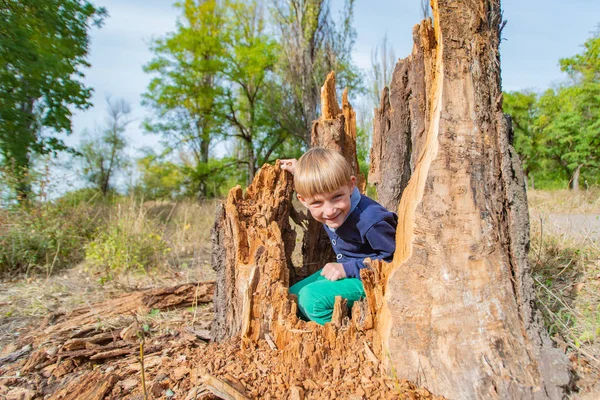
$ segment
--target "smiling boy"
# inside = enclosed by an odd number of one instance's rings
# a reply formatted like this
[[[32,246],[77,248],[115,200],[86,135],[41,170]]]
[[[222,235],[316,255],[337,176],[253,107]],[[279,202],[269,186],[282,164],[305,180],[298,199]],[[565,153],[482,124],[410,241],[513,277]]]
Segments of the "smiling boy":
[[[313,148],[297,160],[282,160],[281,168],[293,174],[298,199],[310,212],[314,219],[323,224],[336,256],[336,262],[329,262],[321,270],[290,287],[290,293],[297,295],[300,312],[307,318],[322,325],[330,321],[336,296],[341,296],[347,299],[349,308],[356,301],[364,297],[365,293],[360,277],[360,269],[365,268],[364,258],[392,260],[394,251],[397,216],[373,200],[359,193],[350,165],[342,155],[335,151],[322,148]]]

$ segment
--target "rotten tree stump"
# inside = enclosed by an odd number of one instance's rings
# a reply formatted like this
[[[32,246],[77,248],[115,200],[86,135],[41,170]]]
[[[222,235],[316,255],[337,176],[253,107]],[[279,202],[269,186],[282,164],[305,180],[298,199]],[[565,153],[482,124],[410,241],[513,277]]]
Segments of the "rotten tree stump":
[[[429,19],[412,29],[415,42],[413,54],[396,65],[390,90],[383,93],[380,107],[376,112],[370,175],[377,186],[380,201],[386,206],[398,210],[399,217],[396,252],[392,265],[380,265],[384,301],[377,312],[376,325],[382,351],[389,353],[388,364],[400,375],[423,383],[434,392],[452,398],[562,398],[569,379],[566,356],[554,347],[534,306],[532,281],[527,260],[529,227],[527,203],[521,166],[510,140],[512,135],[509,121],[502,113],[499,52],[501,13],[498,1],[433,0],[433,26]]]

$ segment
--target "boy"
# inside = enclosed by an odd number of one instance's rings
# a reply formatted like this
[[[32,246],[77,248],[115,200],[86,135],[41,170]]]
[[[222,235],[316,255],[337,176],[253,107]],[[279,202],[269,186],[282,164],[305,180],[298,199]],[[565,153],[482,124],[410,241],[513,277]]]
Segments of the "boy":
[[[314,219],[323,224],[336,254],[336,262],[327,263],[321,270],[290,287],[290,293],[297,295],[299,310],[305,317],[322,325],[331,320],[336,295],[347,299],[349,308],[356,301],[364,297],[365,293],[360,277],[360,269],[365,267],[363,260],[367,258],[391,261],[395,250],[395,239],[397,216],[373,200],[359,193],[350,165],[342,155],[335,151],[322,148],[312,148],[298,160],[292,159],[282,160],[281,168],[293,173],[295,187],[299,201],[309,210]]]

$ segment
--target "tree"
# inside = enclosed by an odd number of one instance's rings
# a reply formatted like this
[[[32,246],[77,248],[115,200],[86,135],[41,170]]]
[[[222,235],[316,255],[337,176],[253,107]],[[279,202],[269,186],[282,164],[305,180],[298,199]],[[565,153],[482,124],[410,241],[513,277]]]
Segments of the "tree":
[[[154,59],[144,67],[144,71],[156,75],[151,81],[144,96],[143,104],[155,109],[156,117],[146,121],[145,127],[148,132],[161,134],[168,149],[177,149],[186,151],[192,154],[196,169],[208,164],[210,155],[210,145],[220,136],[222,126],[220,97],[223,93],[222,76],[225,38],[223,28],[225,7],[217,0],[186,0],[175,4],[181,9],[183,18],[178,24],[176,32],[170,33],[164,38],[153,41],[151,49],[156,55]],[[198,181],[196,190],[198,196],[206,196],[206,186],[204,181]]]
[[[156,154],[149,154],[137,160],[137,166],[141,175],[138,183],[134,188],[134,192],[147,200],[162,199],[174,199],[181,194],[183,185],[184,178],[181,166],[170,161],[161,161]]]
[[[80,147],[79,152],[82,158],[83,166],[83,176],[91,185],[99,190],[105,197],[113,187],[114,178],[116,173],[129,164],[125,152],[127,142],[124,134],[128,125],[132,122],[128,117],[131,111],[130,105],[124,100],[112,101],[109,97],[106,99],[108,106],[108,116],[106,122],[106,127],[100,135],[83,141]]]
[[[64,143],[57,137],[58,133],[70,134],[72,130],[71,119],[73,108],[83,110],[90,106],[91,88],[85,86],[81,80],[83,76],[82,67],[88,67],[87,56],[89,48],[89,31],[92,25],[100,26],[107,14],[104,8],[97,8],[86,0],[6,0],[0,9],[0,163],[14,176],[17,183],[14,189],[22,202],[26,201],[31,191],[27,176],[35,154],[46,154],[67,149]]]
[[[354,0],[346,0],[340,22],[334,23],[330,13],[330,4],[328,0],[272,0],[272,14],[277,34],[277,38],[282,50],[277,67],[277,71],[282,89],[287,96],[281,103],[287,105],[274,116],[278,123],[297,136],[303,139],[306,145],[310,144],[310,131],[312,121],[317,119],[317,112],[319,108],[320,86],[330,71],[335,71],[339,85],[351,89],[359,89],[359,75],[351,60],[351,53],[356,34],[352,24]]]
[[[379,106],[383,88],[390,85],[395,64],[397,60],[396,59],[393,47],[388,45],[387,33],[385,34],[380,43],[371,52],[371,67],[369,79],[369,93],[375,107]]]
[[[521,92],[516,91],[503,93],[503,111],[511,116],[512,120],[514,137],[514,146],[521,159],[523,167],[524,173],[531,183],[532,188],[535,188],[534,177],[534,172],[542,170],[542,163],[546,156],[546,147],[543,138],[542,133],[537,124],[539,115],[538,104],[538,96],[532,92]]]
[[[536,306],[530,267],[528,263],[529,229],[527,201],[522,170],[511,141],[510,119],[503,114],[501,101],[499,45],[502,15],[499,1],[435,0],[432,4],[433,18],[424,21],[413,30],[415,42],[410,56],[397,63],[390,90],[386,90],[376,114],[371,161],[371,174],[377,177],[378,200],[399,216],[395,255],[392,264],[379,263],[372,265],[375,275],[362,281],[382,282],[375,287],[375,323],[382,356],[397,376],[414,378],[433,392],[448,398],[563,398],[569,379],[567,358],[550,340]]]
[[[550,140],[555,155],[570,172],[570,187],[575,190],[579,190],[579,179],[583,169],[588,169],[591,175],[596,175],[600,168],[600,31],[584,43],[584,52],[569,58],[560,59],[561,70],[569,75],[574,84],[558,89],[557,100],[559,104],[559,111],[554,120],[548,126]]]
[[[225,116],[231,128],[229,135],[237,140],[243,153],[243,157],[240,161],[247,166],[247,183],[251,182],[258,167],[269,160],[290,136],[288,131],[282,126],[275,123],[271,106],[274,100],[271,96],[273,86],[269,86],[269,80],[273,79],[272,73],[279,50],[277,43],[268,36],[265,30],[266,21],[261,1],[248,1],[228,2],[229,21],[225,28],[227,32],[226,52],[223,73],[227,82],[227,88],[225,96]]]

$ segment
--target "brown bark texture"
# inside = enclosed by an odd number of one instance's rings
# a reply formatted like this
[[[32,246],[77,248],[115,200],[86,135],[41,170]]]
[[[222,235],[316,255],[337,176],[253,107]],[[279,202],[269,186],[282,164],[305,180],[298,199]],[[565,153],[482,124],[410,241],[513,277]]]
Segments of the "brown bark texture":
[[[384,299],[375,317],[381,353],[387,354],[388,365],[397,375],[414,381],[447,398],[561,398],[569,379],[566,356],[552,345],[534,305],[532,280],[527,259],[529,244],[529,221],[523,174],[517,155],[509,142],[512,127],[503,113],[500,83],[499,45],[501,16],[499,1],[433,0],[433,26],[429,19],[413,29],[415,43],[412,55],[396,64],[390,91],[384,91],[380,107],[376,112],[370,176],[377,185],[379,200],[386,206],[399,212],[397,247],[393,263],[380,265],[379,285]]]

